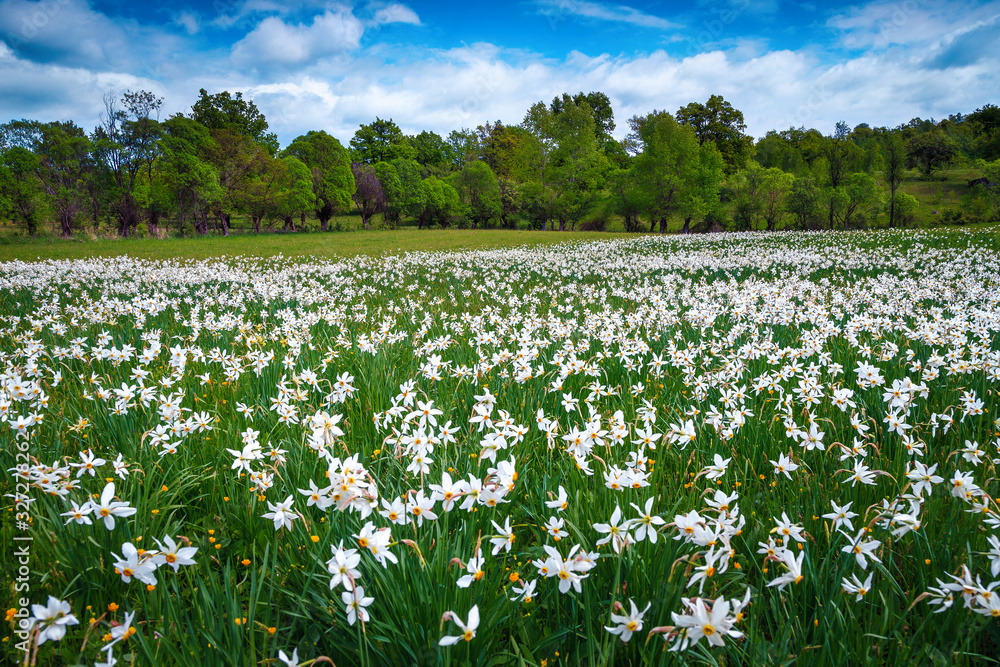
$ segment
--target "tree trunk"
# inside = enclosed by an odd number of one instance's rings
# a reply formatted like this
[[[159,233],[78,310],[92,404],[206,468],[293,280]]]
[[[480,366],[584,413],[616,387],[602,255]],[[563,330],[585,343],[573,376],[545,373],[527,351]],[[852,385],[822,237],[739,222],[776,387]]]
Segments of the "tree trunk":
[[[158,227],[160,216],[160,212],[154,209],[150,213],[150,218],[148,227],[150,235],[155,237],[158,236]]]
[[[262,216],[254,215],[252,217],[253,228],[255,233],[258,234],[260,233],[260,227]]]
[[[565,229],[565,219],[561,216],[560,215],[559,222],[559,231],[564,233]]]
[[[91,203],[94,227],[94,232],[96,235],[99,231],[100,219],[100,201],[95,193],[91,198]]]
[[[130,194],[125,194],[114,204],[115,213],[117,218],[119,235],[125,237],[134,235],[139,219],[136,203]]]
[[[895,220],[894,217],[894,210],[895,198],[894,196],[895,188],[891,188],[890,210],[889,225],[890,228],[893,228]]]
[[[292,215],[286,215],[283,219],[284,223],[284,227],[283,231],[285,232],[294,231],[294,224],[292,221]]]
[[[71,213],[67,211],[61,211],[59,216],[60,220],[61,234],[62,238],[68,238],[72,236],[72,229],[73,217]]]
[[[690,234],[690,226],[691,216],[686,216],[684,222],[682,233],[685,234]]]
[[[661,234],[666,234],[667,230],[667,221],[666,217],[661,217],[659,224],[660,229],[659,232]]]

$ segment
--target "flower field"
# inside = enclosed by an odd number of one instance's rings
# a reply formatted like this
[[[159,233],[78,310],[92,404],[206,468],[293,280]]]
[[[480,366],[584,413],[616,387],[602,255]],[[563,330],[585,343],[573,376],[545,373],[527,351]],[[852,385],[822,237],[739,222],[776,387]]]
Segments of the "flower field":
[[[0,657],[42,665],[284,665],[993,664],[1000,653],[1000,375],[1000,242],[994,234],[922,232],[642,237],[541,247],[326,260],[226,257],[208,261],[85,260],[5,263],[0,270],[0,424],[4,630]]]

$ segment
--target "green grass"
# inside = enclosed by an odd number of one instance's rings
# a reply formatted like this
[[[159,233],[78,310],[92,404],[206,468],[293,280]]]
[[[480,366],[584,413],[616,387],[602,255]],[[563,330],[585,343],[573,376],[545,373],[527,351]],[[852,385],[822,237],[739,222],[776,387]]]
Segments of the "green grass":
[[[588,232],[561,233],[533,231],[435,229],[431,230],[403,229],[387,230],[292,234],[236,234],[228,237],[214,236],[159,239],[64,240],[47,237],[34,239],[21,237],[16,240],[0,244],[0,261],[128,256],[149,259],[202,259],[226,255],[263,257],[308,255],[326,258],[347,257],[407,251],[430,251],[483,249],[514,245],[530,246],[577,240],[594,240],[614,236],[608,233]]]

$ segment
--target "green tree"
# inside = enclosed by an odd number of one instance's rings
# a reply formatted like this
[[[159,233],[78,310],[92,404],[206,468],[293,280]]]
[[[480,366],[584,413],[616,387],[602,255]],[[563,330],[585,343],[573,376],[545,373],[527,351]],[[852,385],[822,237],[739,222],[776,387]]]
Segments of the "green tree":
[[[488,123],[476,127],[477,145],[479,152],[479,159],[486,163],[498,177],[509,177],[512,172],[520,134],[518,128],[504,126],[499,120],[492,124]]]
[[[191,118],[195,120],[211,130],[224,130],[241,135],[254,142],[264,145],[271,156],[277,155],[279,147],[277,135],[268,132],[269,127],[265,115],[260,111],[252,100],[244,100],[242,92],[236,92],[234,96],[228,90],[210,96],[205,89],[200,89],[199,98],[192,106]]]
[[[335,215],[349,208],[355,188],[350,156],[348,152],[337,139],[322,131],[311,131],[304,135],[298,137],[283,151],[282,155],[300,159],[311,171],[315,207],[314,211],[323,232],[327,231],[329,220]]]
[[[142,211],[135,197],[135,187],[141,171],[145,170],[147,179],[151,177],[153,163],[158,154],[161,127],[157,117],[164,101],[147,91],[127,91],[119,101],[113,92],[104,96],[105,111],[101,124],[92,135],[93,154],[96,160],[106,167],[111,176],[112,191],[107,195],[116,219],[119,236],[134,235],[137,226],[142,220]]]
[[[514,229],[516,226],[516,221],[514,215],[520,211],[521,207],[521,191],[520,186],[517,181],[509,177],[498,177],[497,181],[500,197],[500,212],[499,214],[502,228],[507,228]]]
[[[419,134],[405,137],[407,141],[413,149],[413,159],[422,166],[440,172],[448,168],[449,164],[448,151],[449,147],[441,136],[433,132],[424,131]]]
[[[382,187],[384,198],[383,219],[386,224],[391,224],[394,228],[398,226],[404,206],[403,186],[395,167],[393,163],[383,161],[374,165],[375,174]]]
[[[858,166],[861,151],[856,144],[848,139],[849,131],[846,122],[841,121],[837,123],[834,135],[830,137],[814,138],[818,145],[816,149],[822,160],[825,172],[827,190],[829,229],[834,229],[837,203],[843,199],[837,191],[843,184],[848,175],[854,172]]]
[[[890,228],[896,226],[897,220],[895,208],[897,199],[896,193],[904,178],[907,155],[905,146],[898,132],[889,132],[883,135],[882,150],[883,177],[890,190],[889,202],[890,206],[888,223]]]
[[[687,181],[681,191],[678,206],[679,211],[684,220],[682,234],[689,234],[691,230],[691,220],[696,216],[703,217],[710,213],[717,211],[720,205],[719,194],[724,172],[723,159],[715,145],[710,143],[699,147],[697,162],[689,172]]]
[[[272,180],[265,167],[273,160],[267,147],[254,141],[246,135],[223,129],[211,131],[213,142],[204,147],[206,158],[214,168],[218,176],[218,196],[211,204],[210,209],[226,236],[231,223],[231,213],[237,210],[246,210],[247,192],[251,179],[258,176],[254,187],[259,187],[261,183],[258,175],[265,174],[268,181]],[[203,224],[197,227],[199,233],[207,233],[207,224],[203,220]],[[259,218],[254,229],[259,229]]]
[[[7,216],[14,222],[22,226],[29,235],[36,234],[41,216],[41,190],[37,175],[39,167],[39,158],[29,149],[15,144],[0,153],[0,213]]]
[[[793,175],[774,167],[766,169],[760,188],[762,199],[761,215],[767,226],[767,231],[774,231],[781,222],[787,210],[786,201],[791,192],[795,180]]]
[[[919,205],[917,199],[912,196],[901,191],[897,191],[890,202],[890,208],[893,212],[897,226],[904,227],[911,223],[913,220],[915,212]]]
[[[585,103],[589,108],[594,121],[594,134],[599,149],[610,159],[621,155],[620,146],[611,134],[615,128],[614,114],[610,99],[604,92],[592,92],[585,94],[581,92],[571,97],[567,94],[554,98],[549,108],[553,115],[557,115],[571,105],[579,106]]]
[[[629,121],[637,146],[641,146],[641,152],[635,158],[636,172],[651,221],[651,230],[658,221],[661,235],[666,233],[668,220],[676,211],[683,196],[683,190],[692,180],[692,172],[696,171],[700,163],[698,140],[691,126],[679,124],[670,113],[655,111],[643,117],[634,117]]]
[[[446,156],[452,170],[460,170],[469,161],[480,159],[481,152],[478,135],[475,131],[464,128],[457,131],[453,130],[449,134],[446,141]]]
[[[795,217],[796,228],[803,230],[809,229],[819,220],[820,204],[820,191],[812,177],[800,177],[795,179],[786,200],[786,209]]]
[[[218,202],[222,196],[218,170],[204,156],[214,151],[215,141],[207,128],[198,122],[184,116],[177,115],[162,123],[164,132],[161,141],[161,156],[158,160],[162,183],[172,199],[173,209],[179,217],[182,231],[190,216],[196,232],[207,233],[209,225],[209,216],[213,202]],[[228,235],[228,223],[223,229],[223,234]]]
[[[762,186],[765,178],[766,170],[756,163],[752,161],[747,163],[746,168],[733,175],[729,180],[729,187],[734,203],[734,211],[733,215],[736,228],[743,231],[757,229],[759,221],[764,209],[764,199]]]
[[[437,223],[443,228],[448,227],[461,208],[460,198],[456,190],[448,183],[441,180],[434,176],[430,176],[422,181],[420,185],[422,194],[423,207],[417,216],[419,229]]]
[[[423,191],[421,187],[421,165],[413,159],[398,158],[392,162],[400,183],[399,201],[400,215],[409,218],[416,218],[423,208]]]
[[[499,188],[496,177],[487,164],[481,161],[471,161],[463,169],[455,174],[451,178],[452,185],[458,193],[464,207],[465,216],[474,228],[480,227],[485,229],[489,226],[489,221],[499,216],[501,212],[501,202]]]
[[[992,209],[992,215],[994,219],[1000,218],[1000,158],[992,161],[981,160],[977,160],[975,164],[978,169],[992,186],[990,187],[976,186],[983,189]]]
[[[972,147],[970,152],[974,157],[988,161],[1000,160],[1000,107],[992,104],[987,104],[965,117],[965,122],[969,127],[969,131],[972,136]]]
[[[906,142],[907,159],[906,164],[907,168],[918,168],[925,178],[929,178],[937,171],[953,161],[958,153],[954,141],[941,130],[935,129],[914,136]]]
[[[883,190],[872,176],[865,172],[855,172],[848,175],[843,181],[842,185],[830,191],[831,205],[835,217],[840,223],[843,230],[849,227],[873,223],[877,221],[877,212],[881,209],[883,201]]]
[[[711,95],[708,101],[704,104],[693,102],[679,109],[676,116],[676,122],[693,128],[700,144],[714,143],[724,161],[726,174],[731,175],[741,168],[753,152],[753,139],[745,134],[746,127],[743,113],[735,108],[720,95]]]
[[[640,218],[641,212],[647,208],[635,169],[631,168],[615,168],[609,173],[607,181],[607,195],[606,204],[609,212],[622,218],[626,232],[639,232],[642,224]]]
[[[39,127],[39,139],[36,151],[38,159],[38,178],[57,219],[61,236],[66,239],[73,234],[77,218],[87,201],[85,182],[91,167],[91,145],[83,129],[77,126],[71,121],[46,123]]]
[[[555,213],[559,221],[560,231],[564,231],[568,222],[572,230],[591,211],[600,199],[603,183],[610,166],[607,158],[599,149],[594,128],[595,122],[589,105],[584,101],[577,103],[564,98],[560,113],[550,114],[550,130],[556,146],[551,154],[551,182],[555,197]]]
[[[377,117],[371,124],[361,124],[350,141],[350,148],[353,161],[371,165],[381,162],[387,162],[401,157],[410,159],[413,155],[413,149],[407,141],[401,130],[391,119],[385,120]]]
[[[301,223],[301,231],[305,231],[306,210],[315,210],[316,198],[313,186],[313,173],[306,164],[296,157],[289,155],[280,159],[284,166],[284,172],[279,184],[279,190],[276,198],[274,216],[284,221],[284,231],[296,232],[295,219],[297,216]]]
[[[235,192],[235,200],[238,210],[250,217],[254,233],[260,233],[263,221],[277,218],[281,210],[280,206],[287,192],[290,179],[288,172],[289,166],[284,160],[272,157],[265,149],[254,155],[247,172]]]
[[[523,132],[515,154],[515,167],[514,174],[521,184],[522,201],[530,219],[544,231],[553,215],[555,204],[555,194],[553,190],[554,172],[555,167],[554,156],[557,146],[555,125],[551,111],[543,102],[534,103],[528,110],[520,126]]]

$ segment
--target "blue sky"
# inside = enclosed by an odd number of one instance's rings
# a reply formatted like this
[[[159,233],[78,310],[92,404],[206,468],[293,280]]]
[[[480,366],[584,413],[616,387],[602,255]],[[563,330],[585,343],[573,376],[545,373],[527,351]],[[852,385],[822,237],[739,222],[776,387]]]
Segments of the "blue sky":
[[[408,133],[427,129],[442,133],[495,120],[518,124],[529,104],[566,92],[601,90],[612,99],[620,136],[629,117],[656,109],[672,110],[718,93],[744,112],[750,134],[802,125],[830,133],[837,121],[893,126],[916,116],[940,118],[1000,100],[1000,2],[911,0],[841,3],[732,0],[618,3],[595,0],[526,0],[508,3],[444,2],[370,2],[355,4],[309,0],[213,0],[209,2],[140,3],[117,0],[0,0],[0,122],[13,118],[73,119],[89,130],[98,122],[105,92],[144,89],[164,97],[164,113],[188,112],[200,89],[242,91],[255,100],[284,144],[309,129],[324,129],[346,143],[360,123],[391,117]]]

